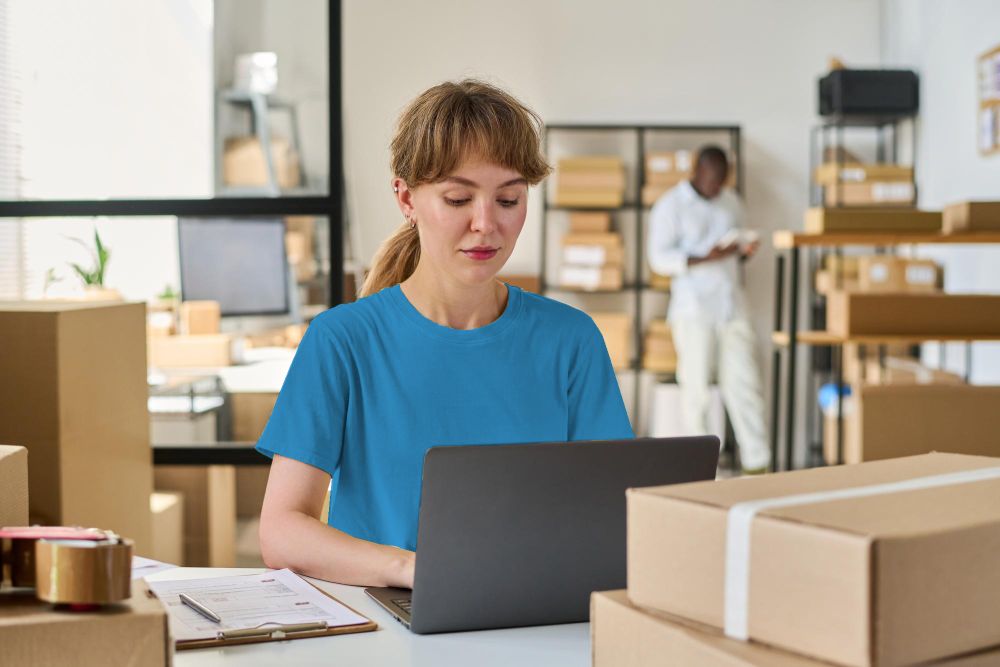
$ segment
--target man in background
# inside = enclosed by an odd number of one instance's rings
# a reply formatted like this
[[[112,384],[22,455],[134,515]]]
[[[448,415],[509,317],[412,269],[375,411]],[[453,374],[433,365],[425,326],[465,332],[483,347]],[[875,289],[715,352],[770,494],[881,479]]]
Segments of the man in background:
[[[677,379],[681,390],[686,428],[693,434],[709,434],[710,385],[714,370],[740,449],[741,464],[745,473],[765,472],[771,462],[764,427],[764,403],[760,375],[755,356],[755,337],[749,321],[746,298],[739,282],[739,262],[755,254],[759,242],[743,229],[743,206],[734,191],[723,187],[730,169],[725,152],[714,145],[700,149],[691,178],[664,194],[651,209],[647,255],[652,271],[671,276],[671,297],[668,313],[678,357]]]

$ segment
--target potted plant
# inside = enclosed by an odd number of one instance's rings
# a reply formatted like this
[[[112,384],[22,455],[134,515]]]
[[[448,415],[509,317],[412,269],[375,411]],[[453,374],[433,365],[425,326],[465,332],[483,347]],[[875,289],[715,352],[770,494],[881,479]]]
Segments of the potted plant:
[[[122,296],[117,290],[105,287],[104,283],[107,267],[110,257],[110,250],[102,242],[99,234],[95,226],[94,233],[94,249],[90,248],[85,242],[79,239],[71,239],[88,250],[93,258],[93,268],[87,269],[74,262],[69,263],[83,284],[85,300],[122,300]]]

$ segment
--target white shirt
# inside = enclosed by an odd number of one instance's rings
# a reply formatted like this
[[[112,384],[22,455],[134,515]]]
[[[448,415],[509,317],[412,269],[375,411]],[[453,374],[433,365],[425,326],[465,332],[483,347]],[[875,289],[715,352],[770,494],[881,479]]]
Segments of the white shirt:
[[[732,255],[724,259],[688,266],[688,257],[705,257],[729,229],[738,228],[743,221],[743,208],[736,194],[731,189],[725,189],[713,200],[704,199],[696,192],[688,180],[663,195],[654,205],[650,215],[647,254],[649,263],[654,272],[671,276],[671,295],[668,318],[671,322],[680,319],[697,319],[710,324],[718,324],[747,317],[745,298],[738,279],[738,255]]]

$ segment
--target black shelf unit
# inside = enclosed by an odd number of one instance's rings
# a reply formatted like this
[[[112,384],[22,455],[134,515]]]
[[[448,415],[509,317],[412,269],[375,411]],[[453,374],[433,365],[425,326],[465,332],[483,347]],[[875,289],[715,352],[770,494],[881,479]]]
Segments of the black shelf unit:
[[[632,187],[625,192],[629,201],[618,207],[568,207],[551,204],[546,191],[543,209],[540,251],[540,290],[543,295],[566,293],[577,295],[631,295],[634,300],[635,313],[633,320],[633,357],[627,367],[616,370],[633,372],[632,413],[633,424],[638,432],[641,400],[641,380],[644,372],[659,378],[673,378],[673,374],[648,371],[642,368],[643,348],[643,294],[648,293],[664,293],[669,294],[669,290],[653,287],[643,280],[643,271],[645,264],[645,250],[643,231],[644,215],[652,208],[642,203],[641,190],[645,180],[645,163],[650,135],[657,133],[685,135],[725,134],[729,142],[729,149],[734,157],[736,172],[736,191],[743,195],[745,172],[743,166],[740,126],[721,124],[596,124],[552,123],[545,126],[544,151],[551,161],[550,140],[554,133],[630,133],[634,135],[636,161]],[[596,290],[570,289],[548,284],[548,238],[551,226],[549,213],[554,211],[577,212],[608,212],[613,213],[634,212],[635,249],[632,258],[635,269],[635,282],[627,284],[620,290]],[[684,147],[693,151],[698,147],[691,145]]]
[[[327,0],[328,89],[329,169],[329,182],[326,194],[295,196],[286,193],[271,197],[240,197],[219,195],[211,198],[182,199],[0,200],[0,218],[29,218],[63,217],[84,219],[99,216],[117,217],[132,216],[245,217],[260,216],[312,215],[328,217],[329,222],[329,253],[330,261],[328,305],[332,307],[341,303],[343,292],[343,233],[345,220],[342,110],[341,50],[342,33],[340,0]],[[222,442],[208,445],[166,445],[152,448],[153,463],[175,465],[270,465],[270,460],[258,453],[248,444]]]

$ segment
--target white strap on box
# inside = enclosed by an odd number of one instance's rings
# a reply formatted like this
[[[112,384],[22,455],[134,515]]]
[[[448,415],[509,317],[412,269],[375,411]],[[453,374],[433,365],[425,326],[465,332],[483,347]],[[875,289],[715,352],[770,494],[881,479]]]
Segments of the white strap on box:
[[[894,493],[982,481],[1000,478],[1000,466],[917,478],[897,482],[749,501],[733,505],[728,513],[726,547],[724,624],[725,634],[731,638],[746,641],[749,637],[748,630],[751,528],[754,517],[760,512],[771,509]]]

